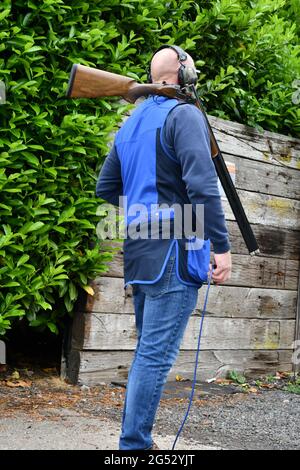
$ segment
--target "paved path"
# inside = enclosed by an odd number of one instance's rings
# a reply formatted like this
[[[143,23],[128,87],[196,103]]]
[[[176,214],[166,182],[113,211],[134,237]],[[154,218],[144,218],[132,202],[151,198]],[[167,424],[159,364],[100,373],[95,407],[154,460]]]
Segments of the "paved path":
[[[40,420],[23,415],[12,418],[6,418],[0,419],[0,450],[35,450],[39,449],[46,450],[62,450],[66,449],[71,450],[114,450],[118,449],[119,428],[115,422],[109,419],[86,417],[72,411],[58,410],[51,409],[51,415]],[[214,447],[208,446],[202,446],[201,443],[181,439],[177,446],[177,450],[207,449],[214,449]],[[175,436],[168,435],[164,437],[154,435],[155,440],[161,449],[170,450],[172,444]]]

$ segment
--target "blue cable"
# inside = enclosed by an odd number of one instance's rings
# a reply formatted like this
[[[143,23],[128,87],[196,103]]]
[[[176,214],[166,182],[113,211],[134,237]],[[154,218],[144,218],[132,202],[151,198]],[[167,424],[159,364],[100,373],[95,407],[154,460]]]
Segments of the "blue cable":
[[[189,414],[191,408],[192,402],[194,396],[196,381],[196,377],[198,365],[202,334],[204,318],[205,316],[208,298],[209,291],[211,283],[212,276],[214,269],[212,269],[208,278],[208,280],[205,298],[201,319],[200,325],[200,329],[198,339],[198,343],[197,347],[195,364],[193,381],[191,394],[190,396],[188,408],[185,415],[180,427],[175,438],[172,448],[174,450],[178,439],[181,433]]]

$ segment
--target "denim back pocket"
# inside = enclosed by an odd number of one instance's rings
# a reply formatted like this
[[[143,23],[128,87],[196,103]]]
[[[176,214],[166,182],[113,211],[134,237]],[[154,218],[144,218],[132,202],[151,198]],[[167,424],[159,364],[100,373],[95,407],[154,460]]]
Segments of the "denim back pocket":
[[[196,282],[200,282],[202,283],[207,281],[207,274],[209,270],[210,256],[210,240],[203,240],[193,237],[188,240],[188,247],[187,266],[189,274]]]

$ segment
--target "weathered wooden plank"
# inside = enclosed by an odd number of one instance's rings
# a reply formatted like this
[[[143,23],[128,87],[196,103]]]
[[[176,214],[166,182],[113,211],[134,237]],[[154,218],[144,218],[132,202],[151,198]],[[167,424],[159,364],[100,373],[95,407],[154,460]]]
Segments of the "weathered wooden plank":
[[[251,257],[247,255],[232,254],[232,260],[233,266],[231,279],[225,284],[235,286],[260,287],[286,289],[293,290],[297,290],[297,282],[299,266],[299,262],[295,260],[288,260],[259,256]],[[111,277],[123,277],[123,255],[120,253],[114,256],[113,261],[109,263],[110,269],[105,275]]]
[[[269,320],[276,319],[295,319],[296,315],[296,305],[297,295],[296,291],[292,291],[275,289],[264,289],[243,287],[217,286],[212,285],[210,295],[207,314],[212,316],[238,318],[257,318]],[[199,292],[196,313],[200,313],[203,307],[206,288],[202,287]]]
[[[242,189],[237,189],[238,193],[247,216],[251,224],[260,224],[275,227],[294,230],[300,230],[300,200],[266,194],[261,194],[257,192],[249,191]],[[222,199],[226,220],[236,220],[225,196]]]
[[[249,191],[242,190],[238,190],[239,195],[249,221],[253,225],[259,224],[268,228],[272,228],[273,227],[286,230],[296,231],[300,231],[300,201],[293,199],[265,194],[261,194]],[[226,219],[229,221],[236,221],[226,197],[224,197],[222,201]]]
[[[276,227],[283,227],[287,229],[300,230],[300,201],[271,195],[263,194],[242,190],[237,190],[249,221],[252,224],[261,224]],[[227,220],[235,220],[235,219],[228,202],[225,198],[222,198],[225,215]]]
[[[251,226],[258,243],[260,250],[261,256],[280,258],[292,260],[299,260],[300,256],[300,231],[293,230],[282,228],[271,227],[266,225],[259,224]],[[227,227],[229,232],[231,245],[231,252],[234,254],[248,254],[248,250],[242,237],[238,226],[235,221],[227,221]],[[119,252],[122,252],[122,242],[113,242],[106,240],[103,243],[103,248],[105,251],[105,246],[114,243],[115,248],[118,244]]]
[[[243,318],[290,319],[295,319],[296,315],[296,310],[297,292],[295,291],[241,287],[221,286],[216,286],[212,285],[209,298],[207,315],[220,317]],[[132,314],[134,311],[131,295],[131,291],[125,290],[123,279],[119,278],[107,278],[97,278],[92,284],[95,294],[87,297],[86,311],[96,313]],[[206,289],[204,286],[199,292],[197,306],[194,314],[199,314],[204,302]]]
[[[266,225],[259,224],[257,225],[251,225],[259,246],[260,250],[262,256],[280,258],[292,260],[299,260],[300,256],[300,231],[281,228],[270,227]],[[248,251],[237,224],[235,221],[227,221],[227,227],[229,232],[231,245],[231,250],[233,254],[248,254]],[[102,243],[104,251],[107,244],[111,246],[112,242],[114,246],[119,248],[118,252],[122,252],[122,242],[113,242],[105,239]]]
[[[243,124],[233,121],[225,120],[221,118],[209,115],[209,120],[211,120],[213,125],[220,129],[220,130],[225,131],[233,136],[242,136],[247,140],[251,141],[255,139],[261,141],[261,145],[266,145],[265,140],[268,138],[280,143],[285,144],[291,144],[296,148],[297,152],[297,156],[299,157],[300,147],[300,139],[283,134],[271,131],[266,130],[260,131],[254,127]]]
[[[232,260],[233,266],[231,279],[225,285],[255,287],[263,287],[284,289],[297,290],[297,278],[299,267],[299,262],[292,260],[286,260],[274,258],[268,258],[260,256],[251,257],[246,255],[238,255],[232,254]]]
[[[256,129],[236,123],[211,116],[209,116],[209,120],[221,150],[223,152],[256,160],[270,163],[274,165],[285,166],[298,169],[300,168],[300,140],[298,139],[267,131],[260,133]]]
[[[253,232],[258,242],[260,250],[262,256],[280,258],[294,260],[299,260],[300,254],[300,232],[283,228],[270,227],[266,225],[252,225]],[[242,237],[238,226],[235,221],[227,221],[227,227],[230,235],[231,249],[232,253],[237,254],[248,254],[248,250]]]
[[[227,375],[228,371],[233,370],[243,373],[248,377],[258,377],[267,374],[271,374],[277,371],[291,371],[291,351],[280,350],[276,351],[261,351],[238,350],[232,351],[216,350],[214,351],[202,351],[200,355],[200,360],[197,372],[197,380],[202,381],[218,376],[223,377]],[[99,352],[89,351],[84,351],[77,354],[77,363],[79,366],[79,382],[90,386],[97,385],[102,382],[121,381],[126,381],[128,376],[128,372],[133,356],[133,351],[103,351]],[[193,376],[195,356],[195,352],[185,351],[181,351],[178,356],[177,360],[170,372],[168,376],[168,381],[175,379],[177,374],[187,379],[192,380]]]
[[[238,189],[246,190],[293,199],[300,199],[300,179],[299,170],[292,169],[280,166],[270,165],[266,163],[226,154],[224,153],[223,155],[226,162],[234,163],[235,167],[235,187]]]
[[[100,313],[117,313],[115,314],[133,313],[134,309],[132,301],[132,292],[124,289],[124,280],[121,278],[105,277],[99,278],[98,276],[91,284],[94,291],[94,296],[88,295],[86,305],[84,310],[85,312]]]
[[[204,323],[202,341],[202,349],[206,350],[215,348],[218,349],[291,349],[294,338],[295,330],[295,320],[276,320],[217,318],[207,316]],[[95,313],[85,313],[85,333],[83,349],[89,350],[113,350],[117,348],[121,350],[135,349],[136,339],[135,320],[133,315],[122,315]],[[192,350],[196,348],[198,334],[199,332],[199,317],[192,315],[190,320],[182,342],[181,349]],[[74,338],[72,349],[80,349],[81,344],[77,345]]]

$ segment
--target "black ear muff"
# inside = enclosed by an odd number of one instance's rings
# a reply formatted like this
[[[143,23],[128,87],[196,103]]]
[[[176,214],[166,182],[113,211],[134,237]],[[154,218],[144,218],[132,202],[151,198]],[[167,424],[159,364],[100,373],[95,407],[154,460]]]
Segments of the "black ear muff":
[[[182,63],[178,71],[178,82],[181,87],[185,86],[185,67]]]
[[[180,65],[178,72],[178,82],[181,87],[192,84],[196,84],[197,80],[198,80],[197,71],[194,67],[188,67],[181,63],[187,60],[187,53],[183,49],[178,46],[174,45],[163,45],[156,50],[153,54],[151,58],[149,66],[147,70],[147,75],[148,83],[152,83],[151,70],[151,63],[154,56],[157,52],[161,50],[166,48],[170,48],[174,50],[177,54]]]
[[[179,83],[182,85],[180,86],[193,85],[191,84],[195,85],[196,84],[198,80],[198,76],[197,71],[194,67],[184,66],[184,65],[180,67],[179,72],[180,74],[179,79],[180,77]],[[183,67],[183,69],[181,72],[181,67]],[[181,84],[180,82],[181,80]]]

